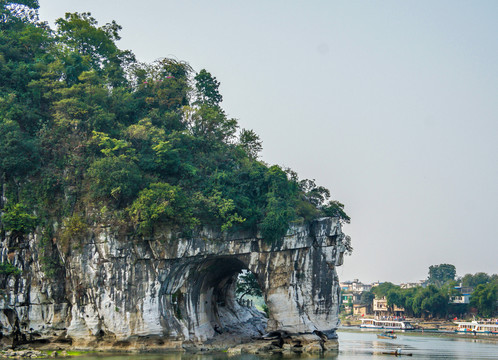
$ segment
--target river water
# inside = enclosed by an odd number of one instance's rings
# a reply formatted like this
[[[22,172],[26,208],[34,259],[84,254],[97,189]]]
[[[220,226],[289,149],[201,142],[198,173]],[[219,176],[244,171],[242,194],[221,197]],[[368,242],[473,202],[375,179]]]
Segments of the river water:
[[[412,354],[411,358],[403,355],[402,358],[427,359],[498,359],[498,340],[494,340],[467,338],[461,338],[432,334],[410,333],[398,333],[398,338],[394,340],[384,339],[377,339],[377,332],[371,331],[362,331],[338,330],[340,348],[337,352],[323,356],[298,355],[294,356],[273,356],[239,355],[229,357],[225,354],[197,354],[173,353],[167,354],[111,355],[89,356],[77,357],[78,360],[180,360],[252,360],[269,359],[273,360],[282,359],[304,359],[308,360],[319,359],[354,359],[358,360],[369,359],[391,359],[396,357],[382,353],[401,349],[401,354]]]

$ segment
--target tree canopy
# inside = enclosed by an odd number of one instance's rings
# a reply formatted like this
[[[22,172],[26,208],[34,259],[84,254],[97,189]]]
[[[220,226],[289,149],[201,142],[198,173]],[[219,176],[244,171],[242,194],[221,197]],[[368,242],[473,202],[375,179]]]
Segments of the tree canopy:
[[[480,315],[484,317],[491,317],[498,312],[498,283],[494,282],[484,284],[480,284],[475,288],[470,300],[470,306],[475,307]]]
[[[475,287],[481,284],[485,284],[491,281],[491,277],[487,274],[483,272],[479,272],[475,274],[466,274],[462,277],[461,281],[461,285],[465,287]]]
[[[255,131],[240,129],[237,120],[227,115],[221,106],[220,82],[204,68],[197,73],[186,62],[164,58],[149,64],[138,62],[132,52],[117,48],[121,26],[114,22],[102,25],[88,13],[67,13],[55,22],[55,30],[37,18],[38,1],[1,1],[0,5],[0,181],[7,201],[0,202],[0,210],[5,213],[2,223],[3,230],[22,232],[35,230],[30,217],[35,215],[41,230],[50,228],[56,243],[76,228],[70,219],[78,219],[77,229],[85,229],[85,225],[105,223],[121,226],[126,233],[150,237],[159,225],[168,225],[182,234],[192,233],[198,225],[212,226],[224,231],[259,230],[269,242],[283,238],[291,221],[308,221],[321,216],[337,216],[343,221],[350,221],[341,203],[329,200],[331,191],[310,180],[300,180],[294,172],[276,165],[270,166],[257,158],[263,146]],[[15,221],[25,219],[25,228],[20,228]]]
[[[428,283],[440,287],[446,283],[455,279],[456,273],[456,269],[454,265],[448,264],[442,264],[438,265],[433,265],[429,267],[429,272]]]

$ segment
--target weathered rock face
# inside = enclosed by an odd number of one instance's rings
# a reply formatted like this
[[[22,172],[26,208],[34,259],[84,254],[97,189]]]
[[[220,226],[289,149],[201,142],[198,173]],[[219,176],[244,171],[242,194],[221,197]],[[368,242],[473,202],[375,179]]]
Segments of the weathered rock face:
[[[4,279],[3,293],[0,300],[0,324],[2,333],[17,341],[47,339],[51,341],[71,339],[74,344],[98,345],[98,341],[105,339],[117,346],[141,337],[154,338],[157,345],[172,346],[187,341],[205,341],[223,332],[257,335],[267,331],[279,330],[294,334],[309,334],[320,332],[333,339],[338,322],[339,285],[335,267],[341,265],[345,248],[339,220],[331,218],[322,218],[309,225],[293,226],[279,243],[270,245],[260,238],[239,233],[231,238],[207,231],[196,238],[174,240],[164,231],[160,237],[148,240],[121,238],[109,229],[90,234],[82,247],[63,259],[65,272],[50,280],[41,270],[39,255],[36,251],[37,237],[33,236],[26,246],[11,250],[5,239],[2,244],[2,261],[9,257],[23,270],[22,275],[11,275]],[[256,274],[269,310],[269,319],[265,330],[262,314],[251,308],[239,305],[235,297],[236,278],[244,268]]]

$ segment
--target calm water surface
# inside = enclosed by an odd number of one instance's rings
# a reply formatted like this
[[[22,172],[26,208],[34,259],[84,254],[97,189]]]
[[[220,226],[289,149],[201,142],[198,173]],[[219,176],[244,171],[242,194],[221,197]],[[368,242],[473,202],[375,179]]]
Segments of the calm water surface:
[[[276,360],[280,358],[291,359],[338,359],[342,360],[349,359],[387,359],[400,358],[390,355],[381,354],[383,352],[391,351],[401,348],[403,353],[412,353],[413,357],[402,356],[402,358],[413,359],[498,359],[498,342],[478,339],[466,339],[415,333],[398,333],[397,340],[380,339],[376,337],[377,332],[368,331],[364,332],[356,331],[339,330],[340,350],[336,353],[322,357],[305,355],[287,356],[268,356],[242,355],[229,357],[230,360],[250,360],[269,359]],[[157,355],[143,354],[137,355],[86,356],[77,358],[81,360],[158,360],[224,360],[228,358],[225,354],[215,355],[197,355],[178,353]]]

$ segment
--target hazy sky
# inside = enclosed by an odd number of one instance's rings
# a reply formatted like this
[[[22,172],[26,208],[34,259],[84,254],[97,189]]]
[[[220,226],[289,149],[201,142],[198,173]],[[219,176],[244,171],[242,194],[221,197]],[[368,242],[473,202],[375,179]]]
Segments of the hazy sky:
[[[267,1],[63,0],[40,0],[42,19],[51,22],[66,12],[89,11],[102,24],[115,20],[123,27],[120,48],[132,50],[140,61],[151,62],[162,57],[172,57],[189,62],[197,72],[204,67],[220,81],[224,107],[229,115],[238,119],[241,127],[255,130],[264,142],[262,158],[265,162],[292,168],[303,178],[309,178],[330,189],[333,197],[343,203],[353,222],[343,230],[352,237],[354,252],[338,270],[340,280],[391,281],[396,283],[426,279],[429,265],[445,263],[455,264],[459,276],[480,271],[498,274],[498,1]]]

